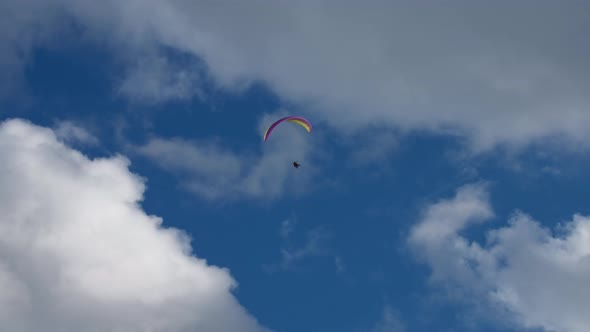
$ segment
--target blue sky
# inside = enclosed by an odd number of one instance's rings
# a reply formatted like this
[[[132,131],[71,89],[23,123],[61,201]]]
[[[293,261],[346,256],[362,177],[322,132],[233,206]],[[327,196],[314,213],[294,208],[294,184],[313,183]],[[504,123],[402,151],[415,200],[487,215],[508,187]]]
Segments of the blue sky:
[[[265,4],[252,2],[218,4],[178,1],[115,2],[9,0],[0,6],[0,70],[5,73],[0,79],[0,147],[3,157],[0,240],[0,328],[17,331],[183,331],[351,331],[355,332],[462,331],[583,331],[588,325],[590,258],[589,155],[589,46],[581,42],[589,28],[587,3],[536,1],[481,3],[453,1],[445,5],[405,2],[338,5],[334,2]],[[265,128],[284,115],[303,115],[315,125],[311,134],[288,122],[280,125],[265,144],[261,138]],[[290,165],[295,159],[304,165],[298,170]]]

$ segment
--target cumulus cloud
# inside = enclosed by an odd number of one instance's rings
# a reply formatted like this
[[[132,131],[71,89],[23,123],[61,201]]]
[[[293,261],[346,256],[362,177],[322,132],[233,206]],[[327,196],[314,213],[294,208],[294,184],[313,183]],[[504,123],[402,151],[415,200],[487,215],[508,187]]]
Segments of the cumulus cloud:
[[[18,120],[10,120],[0,124],[0,155],[2,159],[0,177],[0,261],[0,330],[25,332],[36,331],[265,331],[240,305],[231,292],[236,283],[227,270],[209,265],[203,260],[192,255],[189,237],[180,230],[163,226],[161,217],[146,215],[139,204],[145,189],[144,180],[128,171],[128,161],[122,157],[91,160],[60,142],[53,131]]]
[[[61,21],[53,19],[58,14],[73,18],[82,29],[84,36],[111,45],[114,53],[135,60],[164,47],[198,57],[204,61],[216,83],[225,88],[241,88],[254,81],[262,80],[285,99],[307,104],[319,116],[338,128],[358,129],[370,124],[383,124],[407,130],[425,129],[456,133],[469,138],[475,149],[486,149],[501,143],[523,145],[543,137],[563,137],[581,142],[588,141],[590,117],[589,69],[590,49],[586,41],[590,23],[587,17],[590,5],[584,1],[559,2],[544,0],[477,2],[458,0],[436,4],[427,4],[411,1],[358,3],[353,1],[277,2],[220,3],[179,0],[116,1],[64,0],[4,0],[0,12],[5,13],[2,41],[5,63],[20,62],[17,50],[26,50]],[[163,78],[149,84],[133,85],[134,95],[177,98],[177,90],[190,91],[193,80],[179,77],[172,67],[172,73],[153,75],[149,78]],[[130,81],[148,74],[131,71]],[[170,85],[162,90],[153,88]]]
[[[590,245],[590,217],[574,215],[572,220],[563,224],[554,233],[522,212],[515,213],[506,226],[488,231],[485,245],[470,240],[462,234],[471,225],[485,221],[493,215],[485,186],[472,185],[459,189],[455,197],[434,204],[426,209],[423,219],[412,229],[408,242],[420,258],[432,268],[432,277],[434,282],[456,288],[478,299],[483,299],[491,306],[509,311],[515,322],[527,328],[542,328],[548,331],[567,332],[584,332],[590,324],[590,320],[587,314],[590,307]]]
[[[135,148],[138,153],[149,158],[162,168],[179,175],[183,186],[198,195],[208,199],[232,198],[236,197],[273,198],[280,196],[288,187],[290,192],[297,192],[304,189],[315,172],[310,156],[312,144],[311,136],[299,127],[287,124],[274,131],[271,138],[263,144],[260,156],[256,152],[240,153],[226,149],[217,142],[207,141],[191,141],[175,138],[170,139],[152,138],[146,144]],[[274,118],[268,115],[262,119],[259,129],[261,135]],[[295,171],[291,165],[294,159],[302,163],[303,169]]]

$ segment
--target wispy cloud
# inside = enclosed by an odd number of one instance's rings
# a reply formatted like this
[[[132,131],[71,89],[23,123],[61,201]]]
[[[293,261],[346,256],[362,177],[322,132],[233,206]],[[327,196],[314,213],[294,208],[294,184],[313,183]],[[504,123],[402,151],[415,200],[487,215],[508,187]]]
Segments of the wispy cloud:
[[[291,234],[294,230],[296,223],[296,219],[293,217],[285,220],[281,223],[281,227],[279,231],[280,236],[284,239],[288,239]]]
[[[200,88],[201,82],[201,75],[199,67],[196,63],[181,66],[171,62],[168,58],[160,55],[155,55],[151,57],[140,58],[135,65],[131,66],[125,78],[119,83],[118,92],[137,102],[154,103],[170,100],[188,100],[192,98],[201,96],[202,92]]]
[[[326,241],[330,239],[331,236],[329,232],[321,228],[316,228],[307,232],[305,242],[300,246],[291,246],[287,248],[282,248],[281,253],[282,259],[280,265],[282,269],[290,269],[295,268],[297,264],[306,259],[311,257],[331,255],[332,250],[329,249],[326,245]]]
[[[127,66],[128,77],[121,88],[131,96],[146,99],[184,98],[199,90],[199,81],[192,72],[182,70],[165,60],[166,53],[154,51],[164,48],[203,60],[210,75],[218,86],[228,89],[240,89],[252,82],[262,81],[286,100],[303,103],[332,126],[343,130],[365,128],[376,124],[408,130],[426,130],[456,134],[468,138],[475,149],[486,150],[501,144],[524,145],[541,138],[565,137],[580,143],[588,142],[590,130],[588,56],[586,33],[590,28],[587,16],[589,5],[582,1],[569,2],[535,1],[479,3],[453,2],[457,5],[437,4],[429,6],[411,2],[361,4],[352,2],[334,5],[311,3],[251,3],[227,6],[211,2],[190,2],[178,0],[137,2],[72,0],[38,1],[4,0],[1,6],[0,61],[4,72],[25,65],[29,51],[39,44],[59,41],[60,31],[68,28],[63,17],[71,18],[83,28],[85,37],[107,45],[114,56]],[[507,13],[499,25],[496,13]]]
[[[96,145],[99,143],[98,139],[87,130],[75,123],[71,121],[58,121],[54,127],[54,132],[58,139],[68,144],[73,144]]]
[[[373,131],[364,131],[353,137],[354,143],[351,144],[352,153],[350,159],[355,165],[362,166],[367,166],[380,163],[391,159],[395,152],[399,146],[399,140],[396,134],[393,132],[385,130],[377,130]]]
[[[297,220],[294,215],[283,221],[279,229],[279,234],[282,241],[282,247],[280,251],[281,258],[279,262],[264,265],[263,268],[268,272],[275,272],[281,270],[285,271],[302,269],[302,266],[306,260],[316,257],[333,258],[335,268],[338,273],[344,272],[344,263],[342,258],[338,256],[330,245],[330,241],[332,238],[332,233],[324,227],[319,226],[311,229],[304,233],[303,241],[297,235],[303,233],[296,231]]]
[[[266,198],[276,198],[283,194],[289,184],[291,191],[296,192],[303,190],[315,173],[310,154],[312,145],[307,132],[287,125],[273,133],[273,138],[264,144],[261,155],[257,156],[251,153],[234,152],[217,143],[210,141],[192,141],[175,138],[171,139],[155,138],[151,139],[144,145],[135,147],[135,151],[150,159],[165,170],[178,174],[184,187],[198,195],[210,199],[217,199],[243,197]],[[271,121],[271,116],[265,116],[259,129],[262,133]],[[295,159],[303,163],[303,168],[299,170],[294,170],[291,164]]]
[[[345,272],[346,271],[346,267],[342,258],[343,257],[337,256],[335,256],[334,261],[337,273],[341,274]]]
[[[406,332],[405,326],[396,310],[389,305],[385,305],[383,309],[382,316],[376,324],[370,331],[373,332]]]
[[[136,149],[138,153],[149,158],[162,168],[168,171],[178,174],[182,179],[182,185],[195,193],[211,199],[217,198],[229,192],[240,190],[239,181],[242,175],[245,162],[232,152],[224,149],[215,143],[211,142],[198,143],[180,139],[166,139],[154,138]]]
[[[556,235],[522,212],[515,213],[507,226],[490,230],[487,234],[487,242],[485,247],[461,234],[471,225],[489,219],[493,214],[485,185],[470,185],[459,189],[455,197],[433,204],[426,209],[423,218],[412,230],[408,240],[418,257],[432,267],[432,279],[435,284],[447,286],[467,295],[464,299],[488,303],[489,310],[499,307],[510,312],[512,320],[521,326],[563,332],[585,332],[590,323],[586,309],[590,304],[590,285],[588,277],[590,273],[590,248],[587,244],[590,240],[590,217],[574,215],[573,220],[563,224]]]

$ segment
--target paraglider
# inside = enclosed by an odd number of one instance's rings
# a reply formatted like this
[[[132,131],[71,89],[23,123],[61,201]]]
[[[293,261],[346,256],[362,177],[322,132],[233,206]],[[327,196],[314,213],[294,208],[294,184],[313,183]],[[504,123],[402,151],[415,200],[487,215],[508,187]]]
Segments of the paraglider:
[[[301,126],[307,130],[307,132],[311,132],[312,128],[312,126],[310,122],[304,118],[303,117],[293,116],[288,116],[278,120],[269,126],[265,132],[263,137],[264,141],[265,142],[266,142],[271,133],[274,129],[276,126],[285,121],[291,122],[297,124]]]
[[[299,125],[303,127],[307,132],[311,132],[312,126],[309,121],[302,117],[296,116],[288,116],[280,119],[276,121],[267,128],[264,134],[263,140],[266,142],[271,133],[275,128],[277,126],[281,123],[286,121],[294,123]],[[293,163],[294,168],[299,168],[301,165],[295,160]]]

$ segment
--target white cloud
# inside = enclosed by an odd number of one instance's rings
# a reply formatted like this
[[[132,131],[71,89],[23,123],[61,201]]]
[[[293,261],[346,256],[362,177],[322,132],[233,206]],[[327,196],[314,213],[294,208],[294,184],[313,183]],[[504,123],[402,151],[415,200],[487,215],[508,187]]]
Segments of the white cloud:
[[[237,197],[275,198],[287,191],[296,193],[305,189],[316,172],[310,157],[313,137],[301,128],[288,123],[281,126],[280,130],[275,130],[267,142],[263,143],[261,138],[262,152],[258,157],[257,152],[239,153],[226,149],[212,141],[202,142],[173,139],[153,138],[144,145],[136,148],[137,152],[151,159],[164,169],[180,175],[184,186],[196,194],[209,199],[231,198]],[[267,115],[262,120],[259,128],[260,136],[275,118]],[[293,161],[299,161],[303,166],[299,169],[294,169],[292,165]]]
[[[18,120],[11,120],[0,124],[0,154],[2,158],[0,177],[0,261],[0,330],[11,331],[204,331],[260,331],[264,330],[239,304],[230,291],[237,285],[227,270],[212,266],[192,255],[189,238],[179,229],[162,227],[162,218],[145,214],[139,204],[145,189],[143,180],[128,171],[128,161],[122,157],[91,160],[58,141],[53,131]]]
[[[589,4],[583,1],[498,1],[486,3],[457,0],[440,4],[427,4],[410,1],[392,3],[374,2],[286,2],[210,3],[181,0],[112,1],[68,0],[37,1],[9,0],[3,2],[0,12],[7,13],[2,36],[4,59],[22,60],[15,56],[13,44],[26,50],[56,25],[56,13],[67,13],[85,28],[83,36],[107,42],[116,54],[129,59],[151,57],[160,46],[201,57],[217,83],[228,88],[242,87],[255,80],[265,81],[284,98],[306,104],[315,117],[341,128],[360,129],[369,124],[395,126],[405,130],[426,129],[449,131],[469,137],[476,148],[484,149],[500,143],[525,144],[540,137],[561,136],[581,142],[588,141],[590,131],[589,52],[586,33],[590,28],[588,17]],[[176,91],[179,83],[175,73],[159,75],[165,81],[132,86],[147,88],[135,94],[176,97],[177,93],[165,93],[153,88],[171,84],[165,91]],[[180,80],[183,91],[191,91],[192,80]],[[131,80],[144,75],[132,71]]]
[[[433,281],[456,288],[476,299],[485,299],[488,304],[509,310],[518,324],[528,328],[541,327],[548,331],[567,332],[584,332],[590,324],[590,319],[587,314],[590,307],[590,218],[574,214],[573,220],[562,225],[557,235],[522,213],[516,213],[510,220],[508,226],[492,230],[487,233],[487,244],[483,246],[461,235],[471,224],[489,219],[492,214],[485,187],[478,184],[460,189],[454,198],[442,201],[427,208],[423,220],[414,227],[409,237],[409,242],[420,258],[431,266]]]

